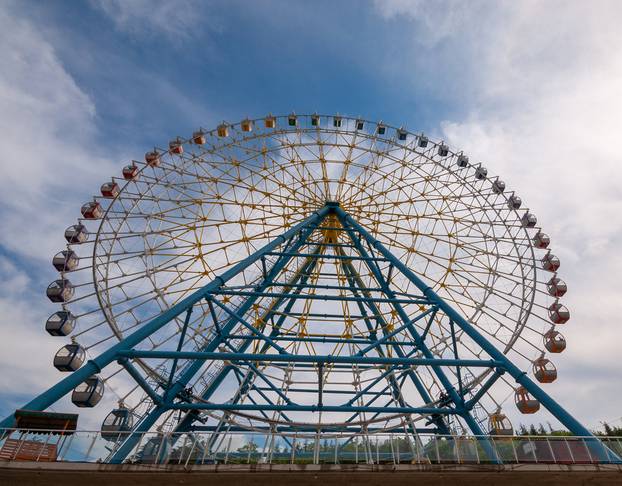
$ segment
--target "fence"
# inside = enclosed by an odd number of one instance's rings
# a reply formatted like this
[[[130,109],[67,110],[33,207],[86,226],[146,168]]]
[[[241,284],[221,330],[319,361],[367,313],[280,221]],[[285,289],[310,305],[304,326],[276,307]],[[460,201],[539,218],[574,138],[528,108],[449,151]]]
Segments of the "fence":
[[[179,464],[183,465],[220,464],[489,464],[494,463],[517,464],[588,464],[619,463],[622,456],[622,437],[602,437],[598,440],[592,437],[548,436],[448,436],[395,433],[344,435],[324,433],[291,433],[229,432],[224,433],[200,432],[178,434],[168,433],[143,433],[132,451],[124,462],[138,464]],[[0,429],[0,461],[109,462],[127,434],[105,434],[105,439],[99,431],[78,431],[65,435],[57,431],[30,431],[18,429]]]

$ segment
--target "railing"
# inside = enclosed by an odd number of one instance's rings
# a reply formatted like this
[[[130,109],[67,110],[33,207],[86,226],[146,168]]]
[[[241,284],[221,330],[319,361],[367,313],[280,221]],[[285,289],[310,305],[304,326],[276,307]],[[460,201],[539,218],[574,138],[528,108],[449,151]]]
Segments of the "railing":
[[[449,436],[396,433],[345,435],[326,433],[291,433],[229,432],[224,433],[202,432],[172,434],[151,432],[142,434],[138,443],[128,457],[126,463],[153,465],[258,464],[487,464],[592,464],[617,463],[622,455],[622,437],[599,437],[539,436]],[[99,463],[108,461],[127,434],[103,434],[98,431],[78,431],[66,435],[59,431],[31,431],[16,429],[0,429],[0,460],[9,461],[68,462]]]

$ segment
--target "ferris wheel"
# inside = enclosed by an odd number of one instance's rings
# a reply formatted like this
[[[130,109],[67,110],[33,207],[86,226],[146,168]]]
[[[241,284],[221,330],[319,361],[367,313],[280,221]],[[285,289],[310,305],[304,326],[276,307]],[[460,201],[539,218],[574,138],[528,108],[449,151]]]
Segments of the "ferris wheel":
[[[80,220],[65,231],[67,246],[52,259],[59,276],[47,289],[47,298],[61,306],[45,323],[46,331],[63,341],[52,363],[61,372],[74,372],[164,315],[174,317],[142,340],[139,352],[127,352],[73,389],[72,400],[79,407],[95,407],[106,393],[108,403],[117,402],[101,428],[111,441],[118,440],[117,432],[157,426],[171,431],[195,422],[245,430],[285,427],[337,430],[419,430],[432,423],[441,433],[513,434],[505,412],[511,406],[526,414],[538,412],[542,402],[514,376],[511,366],[527,371],[538,383],[551,383],[558,375],[550,355],[564,351],[567,343],[559,330],[571,317],[561,300],[568,289],[557,273],[561,262],[549,249],[549,239],[513,188],[466,155],[420,133],[358,118],[295,114],[220,124],[214,130],[202,129],[149,151],[143,161],[133,161],[101,186],[101,194],[82,206]],[[193,303],[188,312],[172,312],[214,281],[219,285]],[[242,265],[244,269],[227,281],[220,276]],[[185,375],[173,398],[166,393]],[[490,360],[492,347],[503,357]],[[461,401],[467,415],[456,412]],[[168,397],[168,409],[159,397]]]

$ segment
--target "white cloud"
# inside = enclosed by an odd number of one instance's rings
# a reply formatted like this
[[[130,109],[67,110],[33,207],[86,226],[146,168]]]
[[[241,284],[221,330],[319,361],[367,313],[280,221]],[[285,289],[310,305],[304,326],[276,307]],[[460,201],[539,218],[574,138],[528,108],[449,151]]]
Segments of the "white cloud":
[[[2,183],[0,194],[0,327],[2,334],[0,365],[4,371],[0,381],[3,402],[16,400],[18,396],[29,397],[51,385],[63,376],[52,367],[52,356],[66,341],[52,338],[44,330],[45,319],[58,308],[46,301],[44,292],[48,283],[56,274],[51,265],[52,254],[64,247],[63,229],[77,220],[81,202],[89,198],[104,174],[112,173],[108,163],[98,156],[94,141],[96,133],[94,104],[64,68],[52,46],[32,23],[13,11],[9,4],[4,4],[0,9],[0,62],[4,67],[0,72],[0,131]]]
[[[72,77],[66,72],[51,46],[31,23],[2,9],[0,13],[0,62],[5,68],[0,71],[0,138],[3,150],[0,160],[4,184],[0,193],[0,211],[2,226],[0,233],[0,244],[9,250],[28,257],[49,259],[51,255],[63,245],[62,230],[79,216],[79,198],[87,199],[103,173],[111,173],[92,145],[95,132],[95,108],[93,102],[76,84]]]
[[[376,8],[389,23],[405,17],[414,25],[410,48],[415,67],[410,81],[426,88],[424,78],[431,77],[441,85],[429,89],[447,96],[465,116],[444,121],[438,134],[488,167],[490,173],[502,175],[510,190],[515,190],[539,217],[539,222],[552,238],[552,250],[562,258],[561,276],[567,280],[570,290],[565,300],[574,316],[563,332],[570,342],[567,352],[555,360],[560,368],[560,381],[548,390],[565,399],[565,405],[589,425],[597,426],[599,421],[620,415],[622,376],[611,372],[617,365],[620,305],[617,293],[622,262],[618,249],[622,240],[622,190],[622,160],[617,145],[622,118],[622,33],[616,21],[622,13],[620,2],[501,2],[437,3],[397,0],[376,3]],[[594,395],[604,398],[594,404]],[[434,68],[426,63],[434,57]],[[397,67],[385,66],[388,73]],[[588,367],[591,375],[580,372]]]
[[[93,4],[111,18],[117,28],[122,31],[135,35],[151,37],[163,34],[172,39],[185,39],[190,37],[201,29],[218,29],[218,21],[210,14],[209,18],[206,14],[210,4],[196,0],[135,0],[131,1],[115,0],[92,0]]]

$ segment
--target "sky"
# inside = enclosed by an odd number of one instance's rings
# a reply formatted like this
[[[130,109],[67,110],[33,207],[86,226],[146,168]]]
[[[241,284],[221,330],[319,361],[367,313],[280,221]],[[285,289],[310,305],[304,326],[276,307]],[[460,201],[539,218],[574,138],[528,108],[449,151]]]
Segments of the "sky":
[[[463,150],[511,185],[538,217],[563,265],[560,272],[570,288],[565,300],[573,315],[563,331],[569,348],[555,359],[560,378],[546,389],[587,426],[597,428],[603,420],[620,426],[622,414],[622,375],[620,371],[622,243],[622,160],[618,147],[622,119],[622,3],[615,1],[456,1],[452,0],[316,1],[93,0],[80,2],[0,1],[0,129],[2,185],[0,211],[0,410],[3,416],[60,377],[50,364],[59,343],[42,329],[46,318],[57,308],[44,297],[45,287],[56,277],[50,258],[64,246],[63,230],[78,218],[80,205],[98,191],[99,185],[149,148],[199,127],[274,113],[337,113],[374,119],[428,134]]]

